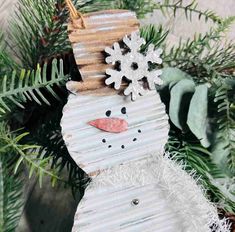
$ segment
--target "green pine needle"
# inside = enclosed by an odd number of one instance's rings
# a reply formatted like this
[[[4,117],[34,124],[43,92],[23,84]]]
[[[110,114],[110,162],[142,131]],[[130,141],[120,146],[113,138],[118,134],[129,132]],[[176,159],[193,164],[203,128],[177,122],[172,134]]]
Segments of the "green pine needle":
[[[216,102],[217,107],[217,111],[215,116],[216,118],[217,129],[216,136],[216,142],[212,148],[213,152],[213,156],[212,158],[218,166],[220,166],[226,173],[232,177],[235,175],[235,109],[233,106],[235,102],[235,88],[232,88],[231,84],[226,83],[226,80],[217,80],[217,89],[215,95],[214,101]],[[234,82],[235,84],[235,80],[230,80]]]
[[[230,194],[226,195],[213,183],[221,179],[226,178],[226,175],[211,161],[210,157],[211,153],[207,149],[203,148],[199,142],[186,141],[191,138],[187,135],[182,135],[178,132],[174,131],[174,129],[171,129],[170,136],[168,142],[166,146],[166,151],[169,152],[170,156],[175,160],[181,164],[184,163],[186,171],[190,172],[194,171],[196,172],[196,176],[199,180],[202,185],[207,191],[208,196],[212,202],[216,203],[218,207],[227,211],[228,212],[235,212],[235,205],[232,199],[230,199]]]
[[[59,64],[59,69],[57,68],[58,63],[56,59],[52,63],[51,73],[49,79],[47,79],[47,64],[44,64],[43,69],[38,65],[36,71],[30,71],[22,70],[18,77],[15,71],[12,74],[10,78],[10,82],[8,85],[8,77],[4,76],[2,80],[0,80],[1,85],[0,98],[0,110],[3,112],[11,110],[10,103],[17,105],[19,107],[24,108],[23,102],[29,101],[34,101],[41,105],[43,103],[50,105],[50,103],[44,95],[42,89],[46,90],[53,96],[58,99],[60,99],[55,92],[52,87],[55,85],[60,85],[64,83],[67,77],[63,72],[63,64],[62,59]]]
[[[16,228],[20,219],[23,202],[22,201],[22,184],[18,176],[14,174],[12,168],[12,164],[10,156],[8,154],[4,154],[0,151],[0,231],[5,232],[11,232],[15,231]]]
[[[146,44],[142,46],[141,50],[144,51],[147,49],[150,44],[154,44],[154,46],[158,48],[164,46],[164,44],[166,41],[167,37],[169,33],[169,31],[165,30],[164,29],[162,25],[161,25],[158,27],[157,27],[153,25],[147,25],[149,26],[142,27],[140,30],[140,36],[145,39],[146,43]]]
[[[209,20],[217,24],[219,24],[222,22],[222,18],[217,15],[216,13],[211,10],[209,10],[203,11],[198,8],[198,4],[196,0],[194,0],[186,4],[184,0],[177,0],[179,1],[171,0],[165,0],[158,3],[157,2],[154,6],[154,9],[157,9],[161,11],[163,15],[173,13],[173,16],[176,17],[177,12],[180,10],[184,11],[185,17],[191,21],[192,21],[193,14],[197,15],[199,20],[202,18],[204,18],[206,23]]]
[[[209,32],[204,35],[200,34],[199,35],[195,35],[193,40],[189,38],[186,42],[182,42],[182,39],[180,40],[179,45],[175,46],[168,50],[164,50],[164,59],[165,65],[179,68],[194,77],[195,75],[195,81],[199,83],[202,82],[210,82],[214,75],[218,73],[222,76],[228,68],[235,68],[235,64],[234,60],[235,54],[235,44],[232,42],[228,44],[221,48],[221,41],[224,37],[224,33],[228,30],[235,21],[235,17],[228,17],[219,24],[216,28],[212,28]]]
[[[10,37],[13,42],[13,49],[18,58],[20,59],[24,67],[28,69],[34,69],[38,63],[42,64],[49,59],[56,57],[60,54],[64,52],[68,52],[71,48],[70,44],[68,40],[67,31],[67,25],[65,24],[68,19],[68,13],[66,8],[62,1],[52,0],[19,0],[18,4],[18,9],[15,14],[11,23],[11,30]]]
[[[13,69],[17,69],[17,66],[15,62],[12,58],[7,49],[7,45],[3,34],[0,29],[0,76],[3,76],[4,74],[9,72],[13,70]]]
[[[51,178],[52,185],[54,186],[57,181],[63,181],[57,174],[57,170],[53,169],[49,170],[48,168],[51,162],[51,157],[44,158],[39,152],[40,150],[40,146],[27,144],[23,144],[23,140],[29,135],[28,131],[15,136],[14,132],[11,132],[8,126],[4,123],[0,123],[0,142],[1,146],[0,151],[0,157],[5,156],[9,157],[11,160],[13,167],[14,165],[13,173],[18,173],[22,164],[25,164],[29,171],[29,177],[32,177],[33,174],[38,178],[40,186],[42,186],[42,181],[44,176],[47,176]]]

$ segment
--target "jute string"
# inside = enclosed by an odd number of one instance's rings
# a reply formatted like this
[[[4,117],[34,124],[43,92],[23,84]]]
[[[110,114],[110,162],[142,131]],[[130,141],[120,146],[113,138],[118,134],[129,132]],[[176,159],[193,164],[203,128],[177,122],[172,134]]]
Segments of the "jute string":
[[[75,23],[76,21],[76,20],[80,18],[81,20],[82,25],[80,26],[81,25],[76,25],[79,28],[86,28],[85,20],[81,12],[77,11],[77,10],[71,0],[65,0],[67,6],[70,13],[71,20],[74,22],[72,23],[77,24]]]

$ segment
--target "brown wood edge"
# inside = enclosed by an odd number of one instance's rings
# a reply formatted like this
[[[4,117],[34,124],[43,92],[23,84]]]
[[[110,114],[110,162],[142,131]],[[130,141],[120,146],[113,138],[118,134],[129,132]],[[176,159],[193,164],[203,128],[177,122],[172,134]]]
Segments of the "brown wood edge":
[[[137,14],[133,11],[122,9],[107,9],[109,10],[104,10],[92,12],[87,13],[83,14],[82,15],[82,20],[81,18],[70,20],[72,19],[69,19],[68,24],[68,31],[69,33],[74,30],[78,29],[82,30],[84,29],[88,29],[88,27],[83,27],[83,22],[88,18],[97,15],[101,15],[107,13],[111,14],[124,13],[129,13],[127,12],[133,13],[133,16]],[[137,20],[136,21],[135,25],[139,27],[140,25],[139,21],[138,21],[137,17],[133,17],[133,20]]]
[[[67,89],[73,93],[78,93],[82,95],[87,95],[104,96],[113,95],[117,94],[122,95],[125,88],[127,84],[124,83],[119,90],[115,90],[115,89],[109,86],[104,85],[104,83],[99,80],[87,80],[83,82],[69,81],[66,85]]]

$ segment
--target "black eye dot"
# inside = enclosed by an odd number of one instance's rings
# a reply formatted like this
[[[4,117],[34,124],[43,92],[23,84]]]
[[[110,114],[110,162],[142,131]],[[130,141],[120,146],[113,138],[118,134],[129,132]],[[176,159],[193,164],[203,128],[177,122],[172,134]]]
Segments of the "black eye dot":
[[[106,111],[106,116],[109,117],[110,117],[111,113],[111,110],[107,110],[109,111]]]
[[[113,145],[109,145],[108,148],[111,148],[112,146]]]
[[[139,129],[138,132],[139,133],[143,132]]]
[[[121,110],[122,115],[123,114],[126,114],[126,107],[123,107]]]
[[[137,138],[134,138],[133,141],[137,141]]]
[[[123,145],[120,147],[123,149],[126,147]]]
[[[106,143],[106,140],[104,139],[101,140],[103,141],[101,142]]]

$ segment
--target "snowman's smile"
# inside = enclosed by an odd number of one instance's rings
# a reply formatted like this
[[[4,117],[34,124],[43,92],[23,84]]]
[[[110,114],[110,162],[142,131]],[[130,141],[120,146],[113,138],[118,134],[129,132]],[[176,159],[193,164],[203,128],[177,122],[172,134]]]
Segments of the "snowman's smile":
[[[102,138],[102,143],[106,144],[108,141],[104,138],[103,140]],[[136,142],[138,140],[135,136],[132,140],[132,142]],[[127,147],[125,145],[121,145],[121,148],[124,149]],[[142,134],[142,130],[139,129],[137,132],[140,134],[141,132]],[[109,143],[108,148],[112,148],[112,145],[110,144]]]

